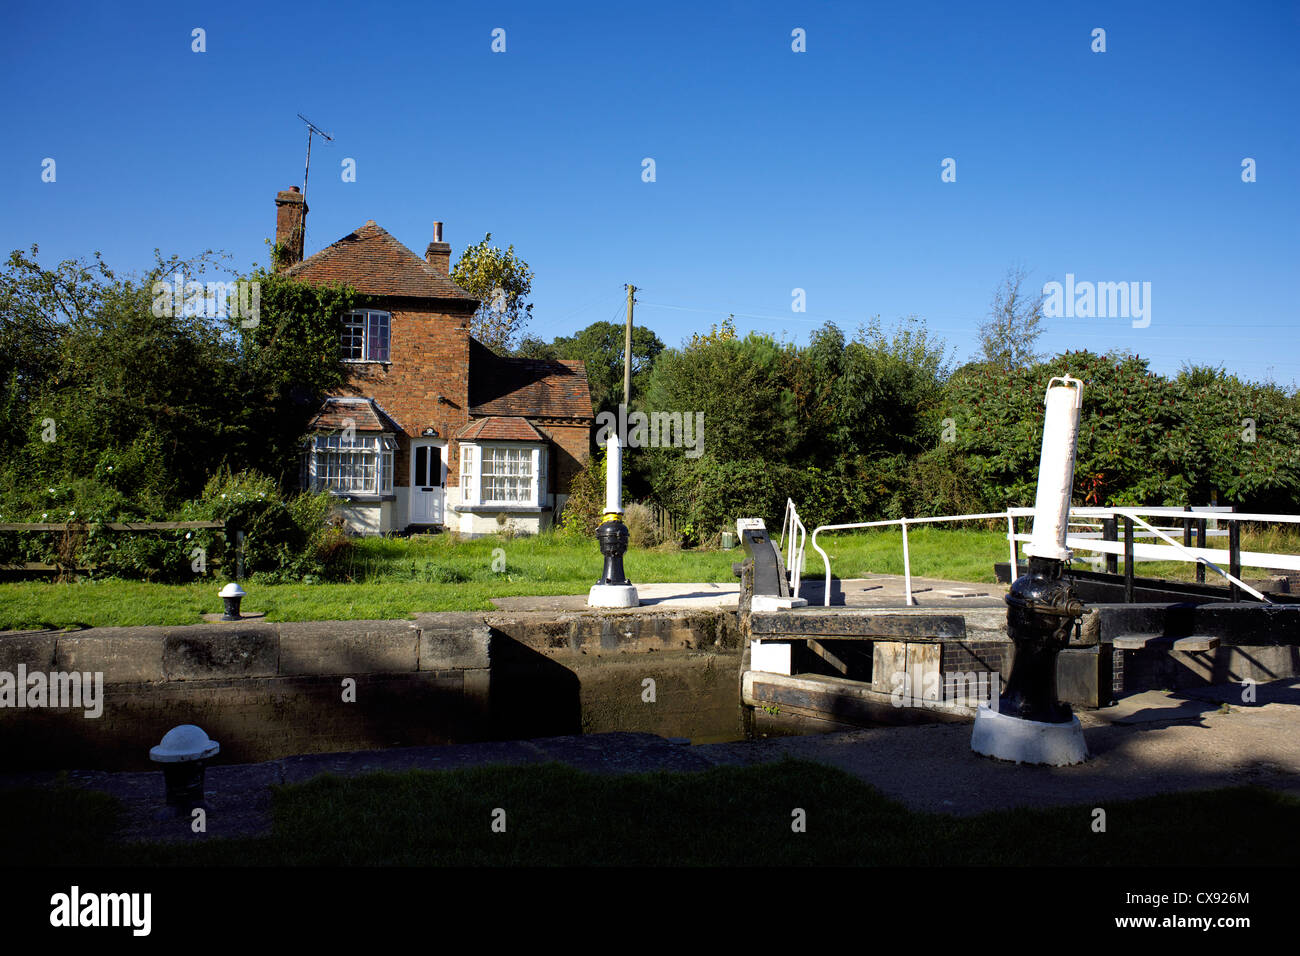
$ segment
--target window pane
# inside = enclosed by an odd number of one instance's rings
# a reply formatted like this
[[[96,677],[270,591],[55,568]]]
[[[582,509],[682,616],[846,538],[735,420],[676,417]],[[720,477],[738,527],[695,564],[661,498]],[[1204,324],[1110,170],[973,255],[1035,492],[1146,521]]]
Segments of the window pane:
[[[534,504],[532,474],[532,449],[513,447],[488,447],[482,449],[482,497],[484,503],[511,503]]]
[[[363,358],[363,337],[365,321],[363,313],[348,313],[344,315],[340,354],[343,359],[359,360]]]
[[[380,459],[380,440],[373,436],[358,437],[352,443],[339,434],[317,436],[312,442],[312,457],[315,473],[314,487],[338,492],[375,493],[383,480],[391,488],[391,453],[384,453],[385,462]],[[381,474],[384,468],[389,473],[385,479]]]
[[[428,457],[429,448],[426,446],[418,446],[415,451],[416,455],[415,460],[415,479],[414,484],[417,486],[426,486],[429,484],[428,477]]]
[[[368,358],[373,361],[389,361],[389,314],[382,312],[368,312],[369,323],[368,332]]]

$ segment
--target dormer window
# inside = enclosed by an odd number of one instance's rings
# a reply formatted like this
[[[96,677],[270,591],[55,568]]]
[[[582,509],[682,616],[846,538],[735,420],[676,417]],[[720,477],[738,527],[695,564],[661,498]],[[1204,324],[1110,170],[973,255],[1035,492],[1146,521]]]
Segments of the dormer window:
[[[390,313],[376,310],[358,310],[344,314],[341,338],[340,356],[342,360],[356,362],[388,362],[390,354],[390,334],[391,318]]]

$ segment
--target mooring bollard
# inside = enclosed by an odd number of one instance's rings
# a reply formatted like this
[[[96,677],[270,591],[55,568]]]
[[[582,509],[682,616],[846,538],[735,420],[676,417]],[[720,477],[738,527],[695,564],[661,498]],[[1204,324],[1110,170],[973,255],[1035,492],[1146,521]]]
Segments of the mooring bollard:
[[[976,753],[1024,763],[1062,765],[1080,763],[1088,757],[1080,723],[1068,704],[1058,700],[1056,674],[1058,658],[1085,607],[1074,595],[1063,573],[1070,555],[1066,540],[1083,385],[1080,381],[1067,376],[1049,381],[1032,539],[1025,549],[1030,559],[1027,572],[1014,580],[1007,596],[1007,632],[1015,647],[1011,673],[995,708],[979,705],[970,745]]]
[[[196,725],[186,724],[172,728],[149,753],[151,761],[162,764],[165,784],[166,803],[177,816],[188,815],[194,808],[205,806],[204,787],[206,761],[219,752],[219,744]]]
[[[605,513],[595,535],[605,562],[601,577],[591,589],[587,605],[594,607],[635,607],[639,605],[639,597],[635,588],[627,578],[623,566],[623,557],[628,548],[629,532],[622,519],[621,494],[621,449],[617,435],[611,432],[608,443]]]
[[[231,582],[221,589],[219,596],[223,599],[224,611],[221,621],[240,621],[240,604],[246,593],[237,582]]]

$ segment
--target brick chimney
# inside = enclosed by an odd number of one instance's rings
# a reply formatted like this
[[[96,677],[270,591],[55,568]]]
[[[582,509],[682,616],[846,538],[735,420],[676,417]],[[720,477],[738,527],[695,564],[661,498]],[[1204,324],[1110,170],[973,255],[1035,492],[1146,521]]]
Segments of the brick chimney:
[[[292,186],[288,189],[278,192],[276,198],[277,213],[275,243],[283,249],[277,265],[277,271],[283,271],[302,261],[304,253],[305,218],[308,208],[298,186]]]
[[[450,244],[443,242],[442,234],[442,222],[436,220],[433,225],[434,229],[433,240],[426,249],[426,261],[431,267],[445,275],[450,275]]]

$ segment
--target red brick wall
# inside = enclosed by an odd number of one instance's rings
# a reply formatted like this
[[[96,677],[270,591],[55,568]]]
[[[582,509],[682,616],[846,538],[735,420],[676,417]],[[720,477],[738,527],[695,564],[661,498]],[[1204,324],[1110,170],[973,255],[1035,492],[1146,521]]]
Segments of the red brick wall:
[[[439,312],[396,300],[374,306],[390,312],[390,363],[349,363],[351,375],[342,394],[373,398],[404,430],[405,439],[394,457],[394,486],[409,485],[409,441],[431,425],[447,445],[447,488],[459,487],[460,463],[458,443],[451,438],[469,419],[469,323],[473,312]],[[571,481],[589,456],[591,424],[533,420],[533,425],[555,444],[550,467],[550,491],[567,494]],[[447,400],[441,403],[436,398],[440,394]]]
[[[459,486],[459,457],[451,436],[469,420],[468,403],[469,320],[473,313],[439,312],[397,301],[375,305],[391,313],[390,338],[390,363],[350,363],[351,375],[343,393],[372,398],[403,428],[407,438],[419,437],[424,428],[432,426],[448,446],[448,487]],[[394,461],[394,486],[409,485],[409,443],[403,441]],[[446,402],[436,400],[440,393]]]
[[[568,494],[570,484],[589,456],[591,429],[589,424],[574,424],[533,421],[540,432],[555,444],[551,461],[551,492]]]

